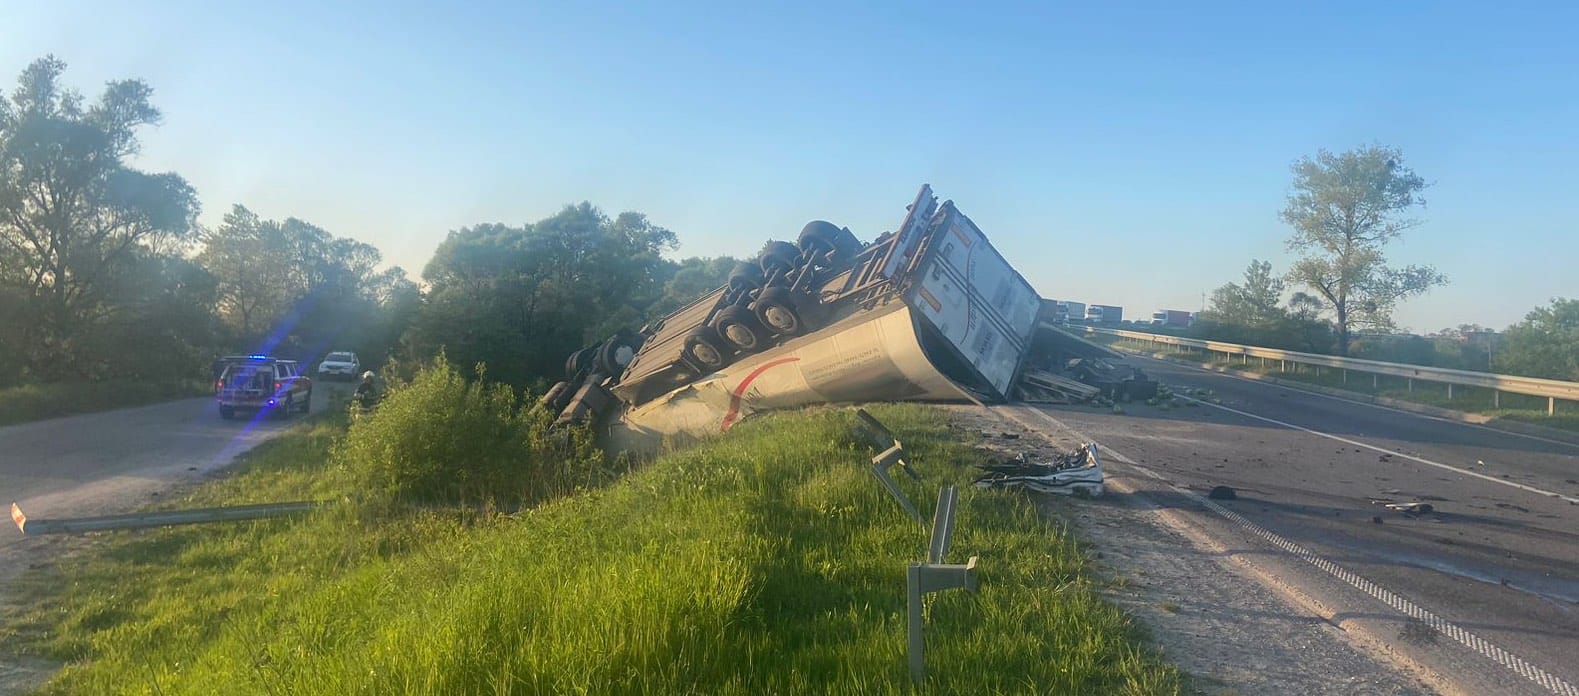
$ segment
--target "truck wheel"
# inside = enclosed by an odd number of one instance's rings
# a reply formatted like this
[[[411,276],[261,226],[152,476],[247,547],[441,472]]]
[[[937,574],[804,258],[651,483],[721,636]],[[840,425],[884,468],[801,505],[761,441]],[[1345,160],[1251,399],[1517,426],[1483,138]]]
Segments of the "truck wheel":
[[[753,353],[766,348],[769,337],[755,315],[745,307],[738,305],[731,305],[720,312],[713,321],[713,325],[718,334],[728,343],[745,353]]]
[[[727,283],[731,289],[738,291],[748,291],[760,288],[765,280],[763,272],[759,265],[750,263],[741,263],[734,268],[729,275]]]
[[[800,249],[794,245],[780,241],[770,241],[758,257],[758,264],[765,274],[771,275],[776,271],[780,273],[785,273],[796,267],[800,260]]]
[[[633,359],[640,346],[640,339],[622,332],[611,337],[603,343],[596,353],[596,365],[599,370],[607,375],[616,376],[620,375]]]
[[[288,395],[285,401],[276,406],[274,415],[281,420],[285,420],[289,419],[291,410],[294,408],[294,399],[293,395]]]
[[[571,381],[578,381],[591,367],[597,351],[601,344],[592,346],[578,350],[568,356],[565,366],[566,378]]]
[[[793,336],[805,332],[805,324],[791,294],[783,288],[768,288],[762,292],[753,306],[756,317],[771,331],[782,335]]]
[[[312,392],[310,389],[305,396],[301,411],[304,414],[309,414],[311,407]]]
[[[685,339],[683,352],[685,356],[706,371],[714,371],[724,367],[726,360],[724,351],[710,335],[704,330],[697,330]]]
[[[841,229],[831,223],[823,220],[816,220],[808,223],[802,230],[798,239],[798,246],[804,252],[809,252],[816,248],[818,253],[834,249]]]
[[[857,255],[861,249],[861,244],[850,232],[827,221],[817,220],[809,223],[803,228],[798,239],[799,248],[804,252],[816,256],[826,255],[833,262],[843,261]]]
[[[221,406],[219,408],[219,412],[222,419],[227,420],[232,420],[235,416],[235,412],[233,408]]]

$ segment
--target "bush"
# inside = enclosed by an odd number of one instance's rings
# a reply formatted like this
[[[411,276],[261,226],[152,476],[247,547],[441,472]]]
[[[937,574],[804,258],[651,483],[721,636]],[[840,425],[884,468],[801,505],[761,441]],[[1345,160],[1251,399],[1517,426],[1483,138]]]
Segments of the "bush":
[[[526,399],[526,406],[507,385],[469,380],[446,362],[443,354],[416,370],[410,382],[394,385],[375,411],[353,423],[334,456],[376,498],[414,502],[486,502],[527,504],[601,481],[605,473],[601,456],[585,429],[550,433],[552,417]]]

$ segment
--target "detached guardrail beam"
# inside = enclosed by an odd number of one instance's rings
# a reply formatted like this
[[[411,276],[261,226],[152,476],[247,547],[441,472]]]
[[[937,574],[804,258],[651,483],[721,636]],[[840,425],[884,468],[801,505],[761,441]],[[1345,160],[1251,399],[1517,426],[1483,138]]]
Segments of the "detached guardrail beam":
[[[1476,387],[1493,390],[1495,402],[1500,406],[1499,392],[1506,392],[1548,398],[1548,415],[1555,414],[1555,400],[1579,401],[1579,382],[1469,371],[1299,352],[1133,331],[1087,327],[1088,332],[1233,355],[1252,357],[1369,373],[1376,375],[1386,375],[1412,380],[1417,379],[1453,385]]]
[[[135,529],[167,526],[286,517],[308,513],[323,506],[322,502],[292,502],[124,514],[77,518],[47,519],[29,519],[14,501],[11,507],[12,520],[23,534],[31,536],[37,535]]]

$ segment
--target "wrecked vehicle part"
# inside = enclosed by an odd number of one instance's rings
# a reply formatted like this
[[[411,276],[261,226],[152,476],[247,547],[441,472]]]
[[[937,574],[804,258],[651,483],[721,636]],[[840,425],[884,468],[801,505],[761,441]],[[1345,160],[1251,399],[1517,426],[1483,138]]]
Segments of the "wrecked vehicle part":
[[[560,422],[578,422],[621,413],[614,426],[661,434],[719,433],[752,412],[812,404],[881,401],[1000,401],[1015,397],[1015,385],[1033,338],[1041,305],[1039,295],[990,244],[980,230],[949,201],[939,204],[928,185],[922,187],[898,230],[863,246],[847,228],[816,220],[803,227],[796,243],[769,242],[753,264],[737,267],[726,284],[643,329],[641,345],[621,371],[606,374],[601,383],[615,398],[613,403],[583,404],[579,393],[561,408]],[[572,384],[592,382],[589,376],[570,375]]]
[[[1018,461],[978,466],[986,472],[972,482],[979,488],[1001,488],[1018,487],[1038,492],[1092,497],[1101,496],[1105,492],[1103,471],[1095,442],[1084,445],[1068,453],[1055,456],[1052,461],[1045,463]]]

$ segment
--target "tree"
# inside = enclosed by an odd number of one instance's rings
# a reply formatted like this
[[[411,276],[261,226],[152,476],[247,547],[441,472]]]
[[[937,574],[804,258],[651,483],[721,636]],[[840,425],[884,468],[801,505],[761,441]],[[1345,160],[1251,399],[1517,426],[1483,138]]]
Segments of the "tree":
[[[117,298],[108,291],[141,253],[177,248],[191,237],[198,208],[194,190],[175,173],[148,173],[129,167],[124,161],[138,152],[137,130],[159,122],[160,112],[149,102],[153,90],[141,80],[110,81],[96,103],[85,107],[81,95],[59,84],[66,63],[48,55],[25,68],[9,101],[0,100],[0,282],[21,305],[17,329],[25,360],[40,375],[57,378],[71,375],[86,357],[80,339],[97,325],[110,320],[118,310]]]
[[[675,236],[636,213],[625,213],[612,220],[587,202],[566,207],[550,218],[520,227],[489,223],[451,232],[422,273],[430,288],[405,340],[415,359],[432,356],[442,348],[451,361],[464,367],[486,362],[489,377],[522,386],[559,376],[566,355],[586,344],[606,338],[618,328],[640,326],[644,311],[657,297],[664,262],[660,252],[674,246]]]
[[[1404,164],[1400,150],[1373,145],[1340,154],[1321,150],[1315,158],[1305,157],[1293,165],[1294,189],[1280,217],[1295,230],[1287,242],[1290,249],[1303,254],[1289,273],[1289,279],[1314,291],[1335,317],[1338,354],[1348,355],[1351,331],[1356,328],[1391,329],[1393,311],[1399,301],[1445,283],[1445,277],[1429,266],[1389,267],[1383,247],[1420,221],[1405,216],[1413,207],[1425,205],[1420,195],[1428,184]]]
[[[1494,368],[1498,372],[1566,380],[1579,380],[1579,299],[1556,298],[1549,306],[1536,308],[1527,314],[1525,320],[1507,328],[1501,348],[1492,359]]]
[[[1217,322],[1259,329],[1268,329],[1284,318],[1285,313],[1280,306],[1285,288],[1284,281],[1272,273],[1271,263],[1254,259],[1244,272],[1244,284],[1228,283],[1213,291],[1208,311],[1210,319]]]
[[[646,318],[650,320],[664,316],[711,291],[721,287],[727,280],[729,273],[742,261],[733,257],[720,256],[711,258],[689,257],[678,262],[664,261],[660,275],[664,277],[661,295],[646,309]]]
[[[259,330],[264,330],[286,311],[301,291],[302,280],[298,275],[298,246],[290,237],[286,228],[278,222],[262,219],[238,203],[227,213],[219,227],[202,233],[203,247],[196,259],[217,279],[218,310],[221,317],[246,340],[252,339]]]

